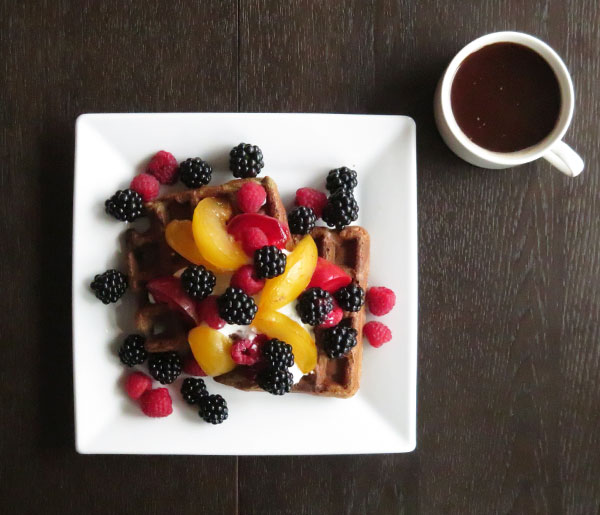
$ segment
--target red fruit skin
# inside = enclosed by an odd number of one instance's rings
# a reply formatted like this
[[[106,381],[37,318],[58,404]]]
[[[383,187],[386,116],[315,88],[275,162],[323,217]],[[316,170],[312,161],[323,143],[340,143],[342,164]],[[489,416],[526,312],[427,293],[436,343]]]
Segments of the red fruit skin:
[[[160,183],[153,175],[142,173],[132,179],[129,187],[140,195],[145,203],[155,199],[158,195],[160,187]]]
[[[264,232],[267,237],[269,245],[274,245],[281,249],[284,248],[286,243],[290,237],[289,229],[274,218],[266,215],[255,213],[243,213],[232,218],[227,225],[227,231],[234,236],[237,241],[243,241],[243,233],[252,227],[257,228]]]
[[[172,407],[172,401],[169,392],[167,388],[156,388],[158,389],[148,390],[142,395],[140,400],[141,408],[144,414],[150,417],[156,418],[165,417],[171,414],[173,410]]]
[[[214,329],[220,329],[226,325],[226,322],[219,316],[217,302],[217,295],[211,295],[197,303],[197,309],[200,321],[204,322],[210,327]]]
[[[239,189],[236,197],[239,209],[246,213],[256,213],[265,202],[266,198],[266,192],[263,187],[255,182],[247,182]]]
[[[199,377],[204,377],[207,375],[202,369],[193,356],[194,355],[188,355],[184,361],[183,368],[183,372],[189,375]]]
[[[152,157],[147,167],[146,172],[149,174],[154,176],[161,184],[172,184],[176,182],[178,174],[178,164],[176,159],[171,153],[161,150]]]
[[[370,345],[376,348],[381,347],[385,343],[391,340],[392,336],[391,330],[384,324],[380,322],[376,321],[370,321],[364,325],[363,330],[363,334],[367,339],[369,341]]]
[[[295,204],[298,206],[305,206],[311,208],[317,217],[321,218],[323,209],[327,203],[327,196],[321,191],[312,188],[304,187],[306,188],[301,188],[296,191]]]
[[[125,385],[125,388],[129,397],[134,400],[139,399],[145,391],[151,389],[152,381],[150,377],[145,374],[141,372],[134,372],[127,377]]]
[[[346,286],[352,282],[352,278],[339,267],[331,263],[323,258],[319,257],[317,261],[316,267],[310,282],[307,288],[315,287],[319,287],[331,293],[335,292],[340,288]]]
[[[253,257],[256,250],[264,246],[269,245],[269,241],[267,237],[264,232],[260,229],[256,227],[250,227],[243,233],[242,238],[242,247],[244,251],[248,256]]]
[[[177,309],[189,317],[189,319],[197,325],[201,322],[197,313],[196,302],[187,295],[182,288],[180,279],[172,276],[167,276],[160,278],[154,279],[148,282],[146,286],[156,302],[168,304],[173,309]]]
[[[377,316],[382,316],[390,312],[394,307],[396,300],[395,294],[391,289],[384,287],[371,287],[366,294],[366,300],[370,313]]]
[[[319,325],[319,327],[324,328],[330,328],[336,326],[342,320],[343,316],[343,311],[337,304],[334,299],[334,307],[332,311],[328,314],[324,322]]]
[[[255,277],[254,267],[251,265],[244,265],[235,272],[231,278],[230,285],[234,287],[240,288],[249,295],[253,295],[256,294],[262,290],[265,284],[265,279],[260,279]]]
[[[236,364],[241,365],[251,366],[257,363],[260,358],[260,352],[259,347],[255,340],[242,339],[233,343],[231,347],[231,357]]]

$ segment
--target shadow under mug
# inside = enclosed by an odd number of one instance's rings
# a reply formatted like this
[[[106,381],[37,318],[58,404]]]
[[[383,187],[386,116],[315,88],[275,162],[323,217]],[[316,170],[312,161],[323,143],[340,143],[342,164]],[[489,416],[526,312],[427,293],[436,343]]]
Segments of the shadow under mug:
[[[465,161],[480,167],[494,169],[502,169],[530,162],[543,157],[560,171],[573,178],[583,172],[584,164],[582,158],[571,148],[562,139],[571,122],[574,106],[574,90],[570,75],[564,63],[555,51],[544,42],[533,36],[518,32],[506,31],[487,34],[473,41],[463,48],[451,61],[438,84],[434,99],[434,111],[437,127],[444,141],[453,152]],[[539,54],[551,67],[558,81],[561,94],[561,109],[553,130],[541,142],[522,150],[508,153],[490,151],[476,144],[467,137],[457,124],[451,105],[451,87],[458,68],[467,57],[483,47],[495,43],[514,43],[524,45]]]

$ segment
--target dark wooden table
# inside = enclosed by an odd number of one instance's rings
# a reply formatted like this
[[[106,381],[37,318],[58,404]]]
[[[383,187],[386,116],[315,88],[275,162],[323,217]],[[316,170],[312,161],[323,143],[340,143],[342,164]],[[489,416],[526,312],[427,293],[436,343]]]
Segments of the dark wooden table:
[[[0,226],[2,257],[0,272],[0,513],[178,513],[309,514],[474,513],[598,513],[600,504],[600,225],[599,160],[600,8],[595,0],[495,1],[466,2],[417,0],[293,1],[29,1],[1,0],[0,5]],[[316,457],[195,457],[79,456],[74,449],[71,356],[70,286],[74,120],[79,113],[115,111],[272,111],[406,114],[415,118],[418,126],[420,295],[418,450],[406,455]],[[457,159],[443,144],[432,121],[432,99],[435,83],[455,51],[480,34],[503,29],[523,30],[543,38],[562,55],[573,75],[577,96],[575,118],[566,138],[584,158],[588,167],[579,179],[567,179],[542,161],[503,172],[479,170]]]

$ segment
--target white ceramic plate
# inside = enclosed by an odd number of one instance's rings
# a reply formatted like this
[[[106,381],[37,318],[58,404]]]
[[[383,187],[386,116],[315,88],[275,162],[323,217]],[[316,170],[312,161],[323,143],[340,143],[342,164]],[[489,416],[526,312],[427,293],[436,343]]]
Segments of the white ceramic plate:
[[[77,450],[82,453],[243,455],[248,454],[339,454],[409,452],[416,446],[417,272],[416,136],[414,120],[403,116],[304,114],[197,114],[88,114],[78,117],[76,128],[73,247],[73,339]],[[371,269],[369,284],[390,286],[397,294],[396,309],[381,319],[393,330],[393,341],[376,350],[365,343],[360,391],[351,399],[321,398],[297,393],[280,397],[262,393],[246,393],[207,380],[208,391],[221,394],[227,399],[230,415],[226,422],[217,426],[204,423],[193,409],[184,404],[178,391],[180,380],[170,386],[175,412],[165,419],[148,419],[123,391],[124,368],[114,353],[124,334],[133,331],[133,303],[125,297],[118,304],[106,306],[95,299],[88,286],[94,275],[112,267],[123,268],[120,237],[127,227],[104,214],[103,203],[117,189],[128,187],[130,180],[157,150],[170,150],[178,160],[199,156],[213,164],[215,185],[233,178],[227,169],[229,149],[243,140],[261,146],[266,164],[262,174],[275,178],[286,206],[292,205],[295,190],[305,185],[324,189],[324,179],[328,170],[345,165],[358,171],[359,223],[371,234]]]

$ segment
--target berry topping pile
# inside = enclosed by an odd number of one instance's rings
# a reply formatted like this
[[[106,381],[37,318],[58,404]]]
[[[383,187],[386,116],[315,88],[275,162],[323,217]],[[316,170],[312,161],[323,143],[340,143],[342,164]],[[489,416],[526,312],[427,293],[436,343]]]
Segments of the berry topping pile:
[[[144,215],[150,217],[150,236],[157,225],[164,230],[164,241],[150,241],[148,247],[159,249],[144,253],[147,260],[158,260],[158,274],[140,273],[128,262],[132,290],[143,292],[144,309],[166,314],[164,335],[159,323],[146,325],[137,321],[141,334],[126,335],[118,351],[119,361],[130,370],[124,382],[127,394],[148,417],[166,417],[174,411],[169,388],[156,386],[175,384],[186,404],[197,408],[200,418],[211,424],[220,424],[228,418],[228,405],[221,395],[209,393],[210,384],[201,377],[235,378],[279,397],[292,391],[294,384],[304,380],[296,390],[304,392],[313,379],[301,379],[323,367],[323,352],[332,360],[348,356],[364,336],[374,348],[391,340],[391,330],[379,320],[366,323],[360,336],[355,328],[362,324],[363,312],[356,316],[366,302],[370,315],[381,316],[388,314],[395,305],[395,292],[383,286],[369,288],[365,296],[363,276],[340,255],[351,252],[340,246],[328,250],[326,238],[348,241],[362,230],[338,232],[358,219],[359,207],[354,194],[358,184],[357,172],[346,167],[332,169],[324,180],[327,193],[305,186],[295,192],[295,206],[286,215],[271,179],[256,179],[265,165],[260,147],[242,142],[230,150],[229,166],[233,176],[247,180],[233,181],[225,188],[202,188],[211,182],[214,168],[197,156],[179,162],[170,152],[158,151],[150,160],[144,172],[132,178],[130,189],[120,190],[105,201],[105,212],[119,221],[131,222]],[[113,268],[95,276],[90,286],[96,297],[105,304],[117,302],[128,288],[128,277]],[[188,188],[201,191],[183,191],[180,186],[176,195],[158,198],[161,186],[173,184],[179,180]],[[184,330],[189,348],[180,347]],[[324,224],[335,229],[323,229]]]

